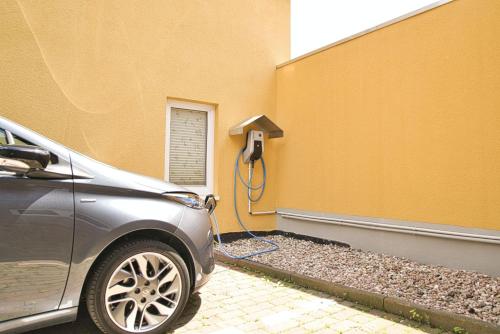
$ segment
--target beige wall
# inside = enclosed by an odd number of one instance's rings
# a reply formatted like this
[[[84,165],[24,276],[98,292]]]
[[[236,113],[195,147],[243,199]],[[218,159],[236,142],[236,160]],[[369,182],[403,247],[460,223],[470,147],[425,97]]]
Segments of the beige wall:
[[[212,103],[216,105],[215,191],[221,196],[219,218],[225,230],[237,230],[232,209],[232,169],[234,156],[243,142],[243,138],[228,138],[228,128],[251,115],[263,113],[275,117],[275,65],[289,58],[289,0],[145,1],[101,0],[85,1],[56,0],[52,1],[2,0],[0,4],[0,114],[29,127],[70,147],[110,164],[132,171],[163,178],[165,135],[165,113],[167,98],[172,97]],[[253,229],[273,228],[273,217],[247,218]],[[271,184],[261,206],[274,206],[276,188]],[[270,142],[268,158],[271,176],[277,172]],[[246,210],[245,202],[241,201],[241,210]]]
[[[278,75],[277,122],[286,130],[286,142],[279,146],[279,181],[278,207],[417,221],[500,230],[500,0],[458,0],[451,3],[279,68]]]

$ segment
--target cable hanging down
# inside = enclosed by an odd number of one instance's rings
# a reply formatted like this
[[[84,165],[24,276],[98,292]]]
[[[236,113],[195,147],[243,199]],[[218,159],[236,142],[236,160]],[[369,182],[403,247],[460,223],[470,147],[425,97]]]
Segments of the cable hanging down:
[[[221,238],[217,218],[214,211],[212,214],[212,220],[215,226],[217,239],[218,241],[220,251],[227,256],[234,259],[243,259],[266,253],[270,253],[279,249],[279,246],[274,242],[268,239],[256,235],[249,230],[241,219],[237,206],[237,180],[239,179],[246,189],[254,191],[261,190],[256,198],[252,198],[251,191],[248,191],[247,197],[252,202],[258,202],[262,197],[265,190],[267,173],[264,158],[260,158],[263,172],[263,180],[261,184],[257,186],[252,186],[253,172],[253,160],[251,163],[252,165],[250,171],[248,183],[244,180],[240,172],[239,162],[243,154],[243,149],[238,152],[235,163],[233,182],[234,180],[233,195],[233,204],[234,210],[238,223],[245,232],[255,239],[271,245],[270,248],[258,251],[243,255],[233,255],[226,251],[224,248],[223,242]]]

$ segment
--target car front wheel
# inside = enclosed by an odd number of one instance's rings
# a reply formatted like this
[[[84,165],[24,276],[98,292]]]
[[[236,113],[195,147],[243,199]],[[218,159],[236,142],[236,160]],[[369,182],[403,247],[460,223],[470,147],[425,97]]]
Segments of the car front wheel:
[[[187,302],[190,286],[189,274],[186,265],[180,256],[170,246],[155,240],[139,240],[128,242],[114,249],[103,261],[99,263],[89,282],[86,297],[88,311],[97,326],[105,333],[146,333],[150,334],[163,333],[167,330],[182,312]]]

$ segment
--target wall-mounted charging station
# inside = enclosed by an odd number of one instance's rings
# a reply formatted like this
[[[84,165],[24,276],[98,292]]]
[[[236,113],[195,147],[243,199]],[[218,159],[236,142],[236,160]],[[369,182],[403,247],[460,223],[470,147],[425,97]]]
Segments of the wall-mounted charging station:
[[[245,146],[239,151],[235,161],[234,172],[234,188],[233,197],[234,211],[238,222],[244,231],[254,238],[271,245],[270,248],[253,252],[245,255],[233,255],[225,251],[219,231],[217,219],[214,212],[212,215],[220,250],[229,257],[241,259],[278,250],[279,246],[274,242],[258,236],[253,233],[246,227],[239,214],[237,203],[237,190],[238,178],[248,190],[248,212],[252,215],[266,215],[275,214],[277,210],[256,212],[252,211],[252,203],[258,202],[262,198],[265,189],[267,173],[263,156],[264,151],[265,133],[270,139],[273,138],[283,137],[283,131],[265,115],[259,115],[250,118],[234,126],[229,130],[229,134],[233,136],[246,134],[246,139]],[[255,161],[260,161],[262,165],[263,175],[263,182],[255,187],[252,183]],[[245,181],[241,175],[239,166],[240,160],[249,165],[248,181]],[[261,190],[257,197],[253,197],[253,192]]]
[[[256,212],[252,210],[252,204],[258,201],[262,196],[265,188],[266,180],[266,175],[265,164],[263,163],[264,143],[264,134],[267,133],[269,139],[283,137],[285,132],[280,128],[265,115],[257,115],[241,122],[230,128],[229,133],[231,135],[242,135],[246,132],[246,143],[242,153],[244,163],[249,165],[248,183],[242,182],[247,185],[248,191],[248,212],[252,215],[264,215],[275,214],[276,210],[268,211],[264,211]],[[263,167],[263,181],[261,185],[256,187],[252,185],[253,174],[255,161],[259,160],[261,160]],[[260,190],[262,191],[256,199],[251,198],[254,190]]]

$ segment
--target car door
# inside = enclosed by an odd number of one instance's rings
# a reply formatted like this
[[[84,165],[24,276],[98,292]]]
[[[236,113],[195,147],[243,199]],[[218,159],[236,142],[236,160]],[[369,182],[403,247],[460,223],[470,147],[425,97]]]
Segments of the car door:
[[[0,321],[17,318],[58,309],[65,288],[71,257],[73,239],[74,217],[73,183],[72,176],[62,180],[32,179],[0,171]],[[32,144],[16,134],[0,129],[0,145],[18,144],[16,145]],[[69,168],[71,176],[69,157],[60,154],[51,156],[51,168]]]

